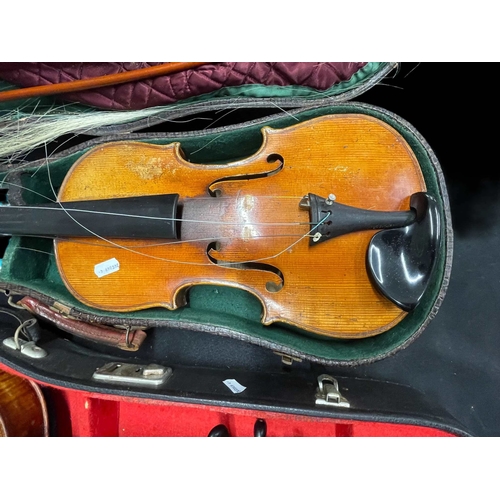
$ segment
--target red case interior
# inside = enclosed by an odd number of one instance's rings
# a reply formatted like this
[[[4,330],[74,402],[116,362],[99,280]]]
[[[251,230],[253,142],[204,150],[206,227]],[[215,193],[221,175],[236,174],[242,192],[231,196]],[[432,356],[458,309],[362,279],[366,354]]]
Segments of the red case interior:
[[[265,420],[267,427],[267,437],[449,437],[454,435],[434,428],[418,426],[365,421],[343,420],[299,416],[289,414],[269,412],[257,412],[232,408],[184,404],[127,398],[110,397],[94,393],[53,388],[45,388],[50,407],[48,412],[55,417],[55,436],[72,437],[205,437],[216,426],[222,424],[228,428],[231,437],[250,437],[254,435],[254,426],[257,419]]]

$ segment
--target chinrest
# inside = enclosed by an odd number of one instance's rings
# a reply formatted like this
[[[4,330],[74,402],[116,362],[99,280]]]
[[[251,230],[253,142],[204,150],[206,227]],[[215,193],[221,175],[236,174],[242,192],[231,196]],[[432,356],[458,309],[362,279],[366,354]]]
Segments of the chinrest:
[[[441,222],[437,202],[426,193],[421,192],[411,195],[410,206],[416,213],[415,222],[405,227],[388,229],[380,231],[374,235],[370,242],[367,254],[367,270],[375,286],[383,295],[405,311],[410,311],[418,305],[428,286],[432,281],[436,258],[441,244]]]

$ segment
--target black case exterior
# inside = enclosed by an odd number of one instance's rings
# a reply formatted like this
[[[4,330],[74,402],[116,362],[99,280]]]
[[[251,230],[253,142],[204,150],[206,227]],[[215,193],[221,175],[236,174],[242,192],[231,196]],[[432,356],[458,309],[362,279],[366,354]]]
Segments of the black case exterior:
[[[430,427],[458,436],[466,436],[470,433],[445,410],[425,395],[406,385],[375,379],[334,375],[339,385],[339,391],[349,402],[349,408],[317,406],[318,377],[331,371],[307,362],[284,364],[279,357],[263,349],[234,339],[209,336],[200,332],[171,331],[168,340],[159,336],[148,339],[138,353],[117,353],[115,349],[97,348],[90,342],[68,342],[53,332],[45,332],[44,347],[51,355],[41,360],[32,360],[16,352],[2,353],[1,361],[4,366],[49,387],[86,392],[124,398],[140,398],[155,402],[160,401],[207,406],[213,409],[233,408],[259,412],[268,412],[355,422],[362,421]],[[172,369],[172,374],[164,386],[156,388],[136,387],[132,385],[104,383],[92,379],[93,372],[109,362],[149,364],[158,361],[158,352],[163,352],[165,356],[161,363]],[[235,379],[247,389],[234,395],[222,382],[229,379]],[[3,325],[0,331],[0,342],[12,335],[12,329]],[[51,391],[47,390],[49,411]]]

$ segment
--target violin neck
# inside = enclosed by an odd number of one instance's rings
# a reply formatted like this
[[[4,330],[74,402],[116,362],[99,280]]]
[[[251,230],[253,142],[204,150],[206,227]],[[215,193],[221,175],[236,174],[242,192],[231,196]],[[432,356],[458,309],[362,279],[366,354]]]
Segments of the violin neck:
[[[178,194],[134,197],[44,204],[30,206],[8,206],[0,207],[0,234],[11,235],[58,237],[94,237],[98,235],[105,238],[164,239],[177,239],[179,222],[178,211]]]

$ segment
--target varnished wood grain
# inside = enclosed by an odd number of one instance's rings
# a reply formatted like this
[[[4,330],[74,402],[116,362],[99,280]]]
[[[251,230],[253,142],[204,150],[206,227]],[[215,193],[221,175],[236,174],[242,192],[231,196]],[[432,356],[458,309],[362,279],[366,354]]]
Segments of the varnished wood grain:
[[[366,250],[374,230],[349,234],[310,248],[307,237],[298,241],[308,230],[308,212],[298,208],[299,200],[310,192],[326,198],[332,192],[339,203],[375,210],[408,210],[411,193],[425,190],[425,183],[415,155],[401,136],[386,124],[374,118],[361,115],[334,115],[317,118],[282,130],[263,128],[263,145],[251,158],[220,165],[196,165],[183,160],[178,143],[164,146],[130,142],[108,143],[91,150],[76,163],[68,174],[59,194],[60,201],[99,199],[167,193],[179,193],[185,220],[204,220],[217,223],[182,222],[182,243],[121,240],[112,242],[129,250],[95,238],[75,241],[56,241],[56,252],[59,269],[66,285],[80,301],[96,308],[113,311],[131,311],[156,306],[174,309],[185,304],[185,290],[195,284],[214,284],[243,288],[258,297],[263,307],[263,323],[285,322],[321,335],[345,338],[367,337],[387,330],[400,321],[406,314],[373,289],[365,268]],[[279,277],[269,271],[214,265],[207,255],[208,244],[213,241],[220,245],[209,254],[218,261],[235,263],[257,261],[280,270],[284,278],[284,287],[275,293],[265,289],[268,281],[279,283]],[[272,153],[284,157],[284,168],[268,177],[215,182],[226,177],[243,176],[274,171],[279,164],[266,161]],[[121,265],[118,272],[99,278],[94,273],[94,265],[115,257]],[[207,193],[209,187],[219,191],[220,197],[214,198]],[[281,222],[288,225],[265,225]]]
[[[39,437],[48,436],[48,419],[46,405],[40,389],[37,385],[27,380],[0,370],[0,437]]]

